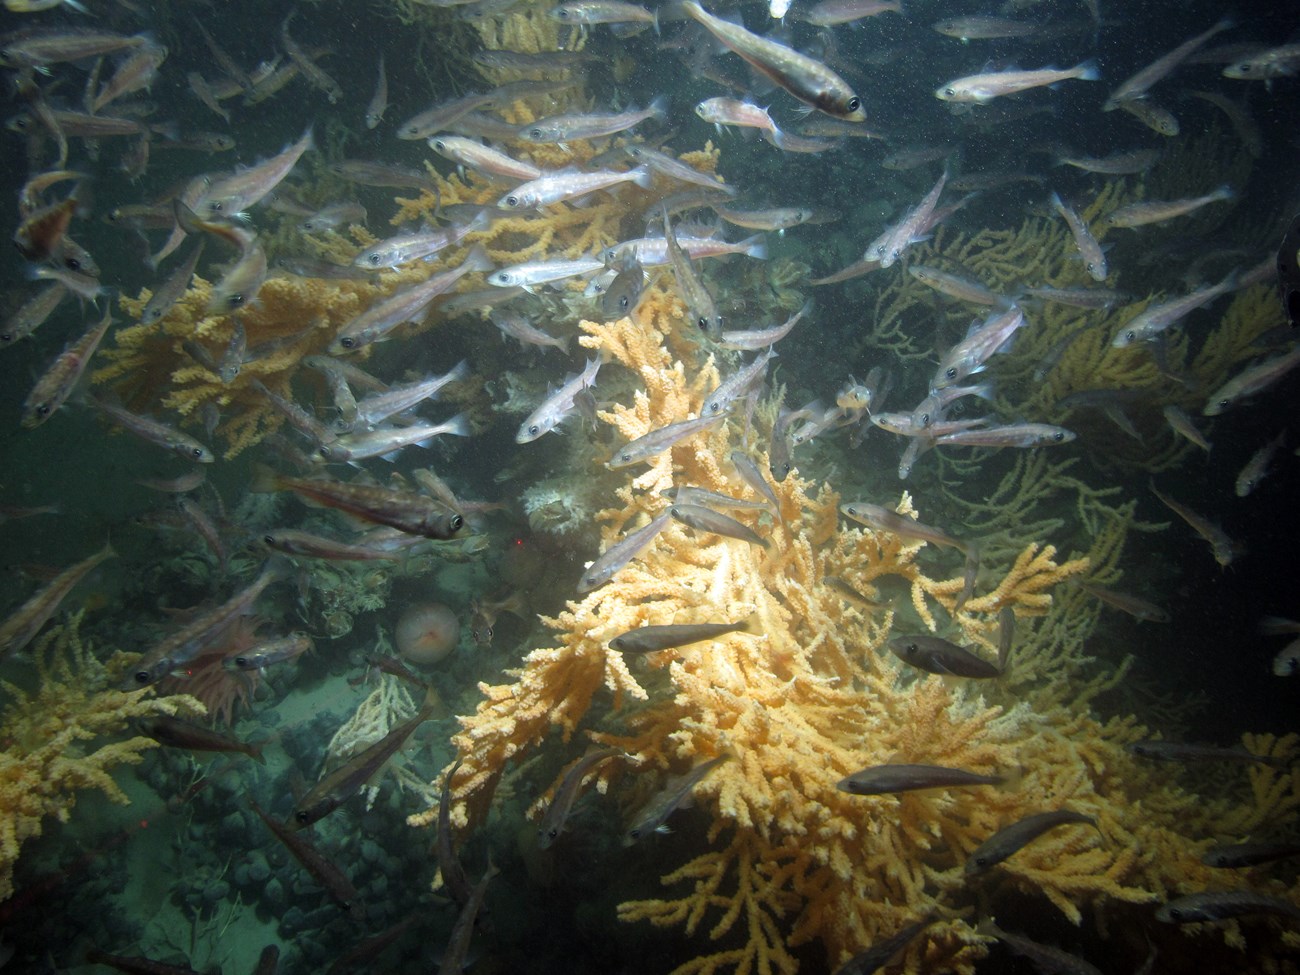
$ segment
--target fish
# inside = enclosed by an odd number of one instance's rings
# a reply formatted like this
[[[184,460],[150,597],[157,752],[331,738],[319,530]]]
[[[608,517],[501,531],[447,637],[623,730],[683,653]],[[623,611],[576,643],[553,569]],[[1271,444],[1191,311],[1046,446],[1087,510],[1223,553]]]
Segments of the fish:
[[[659,532],[665,528],[671,517],[670,512],[665,511],[640,528],[628,533],[618,542],[614,544],[587,567],[576,588],[579,593],[589,592],[605,584],[652,542]]]
[[[1124,100],[1118,103],[1118,107],[1132,115],[1140,122],[1156,133],[1168,137],[1177,136],[1182,129],[1176,116],[1167,109],[1147,100]]]
[[[1064,203],[1057,192],[1053,192],[1050,198],[1051,204],[1067,223],[1084,264],[1085,269],[1093,280],[1104,281],[1108,275],[1108,267],[1104,251],[1081,216],[1070,206]]]
[[[1152,167],[1161,157],[1161,150],[1149,148],[1129,151],[1120,151],[1101,158],[1074,156],[1063,153],[1057,155],[1054,165],[1069,165],[1087,172],[1109,175],[1122,175],[1142,172]]]
[[[730,509],[753,510],[757,511],[770,510],[770,501],[749,501],[690,485],[680,485],[659,492],[660,496],[666,497],[676,502],[693,504]],[[740,454],[741,458],[748,460],[744,455]],[[739,450],[732,453],[739,454]]]
[[[375,457],[393,461],[405,446],[431,447],[433,439],[442,435],[469,437],[474,433],[467,413],[460,413],[449,420],[434,424],[420,424],[409,426],[383,427],[368,431],[342,435],[331,443],[322,445],[317,452],[318,462],[353,463]]]
[[[793,445],[790,429],[796,421],[810,415],[809,411],[805,410],[781,410],[772,425],[768,451],[768,469],[776,483],[782,483],[794,468],[793,459]]]
[[[100,114],[104,107],[124,95],[151,88],[157,77],[158,69],[168,56],[167,47],[153,43],[146,43],[133,49],[119,65],[112,76],[90,101],[88,108],[91,114]]]
[[[165,714],[152,714],[137,722],[136,726],[147,736],[167,747],[192,751],[233,752],[247,755],[259,763],[265,765],[261,744],[243,742],[198,724]]]
[[[144,325],[153,325],[163,319],[187,290],[196,270],[198,261],[202,253],[205,241],[200,240],[192,250],[188,259],[165,279],[151,295],[140,314],[140,323]]]
[[[588,26],[600,24],[653,24],[658,30],[658,22],[656,13],[638,5],[614,0],[571,0],[571,2],[562,3],[548,11],[547,16],[564,24]]]
[[[1054,975],[1103,975],[1099,969],[1083,959],[1061,949],[1043,944],[1024,937],[1003,931],[990,919],[985,919],[977,928],[978,933],[998,939],[1014,953],[1026,957],[1037,971]]]
[[[1075,824],[1087,824],[1101,831],[1095,818],[1072,810],[1060,809],[1030,815],[1000,830],[977,847],[966,861],[964,872],[968,877],[981,874],[1003,861],[1043,834],[1062,825]]]
[[[1155,917],[1159,920],[1168,923],[1181,924],[1218,921],[1241,917],[1263,915],[1281,916],[1294,920],[1300,920],[1300,908],[1288,900],[1246,890],[1230,891],[1209,891],[1181,896],[1168,902],[1156,910]]]
[[[522,444],[534,441],[552,430],[575,409],[574,399],[579,392],[593,385],[602,363],[600,357],[588,361],[581,373],[569,377],[561,387],[549,395],[521,424],[515,438],[517,443]]]
[[[472,890],[463,866],[455,853],[450,815],[452,782],[463,762],[458,758],[444,777],[439,799],[438,829],[435,849],[442,883],[458,904],[465,905],[471,900]]]
[[[261,535],[261,542],[271,550],[295,557],[318,558],[336,561],[371,561],[392,560],[400,557],[397,553],[384,549],[371,547],[363,544],[353,544],[292,529],[274,529]]]
[[[1296,75],[1300,58],[1300,44],[1288,44],[1268,49],[1261,53],[1234,62],[1222,70],[1222,76],[1236,80],[1263,80],[1267,82],[1275,78]]]
[[[1004,425],[960,430],[935,436],[934,443],[939,446],[965,446],[999,448],[1005,447],[1030,448],[1063,444],[1073,440],[1077,437],[1072,431],[1056,425],[1037,423],[1019,423]]]
[[[835,971],[833,975],[873,975],[883,967],[892,963],[908,945],[939,919],[939,912],[932,911],[917,921],[903,927],[893,935],[875,944],[851,958]]]
[[[8,35],[0,52],[0,63],[12,68],[43,68],[52,64],[79,61],[146,45],[151,41],[146,33],[131,36],[88,28],[52,28],[43,30],[23,31]]]
[[[1142,758],[1166,762],[1195,763],[1224,761],[1238,763],[1256,763],[1281,768],[1288,767],[1286,760],[1256,754],[1241,746],[1225,747],[1193,743],[1148,739],[1135,742],[1127,746],[1130,752]]]
[[[1152,483],[1150,489],[1157,498],[1181,518],[1210,545],[1216,561],[1221,568],[1225,568],[1246,552],[1244,546],[1232,539],[1218,525],[1184,505],[1159,492]]]
[[[1296,639],[1283,648],[1275,657],[1272,664],[1272,671],[1275,676],[1284,677],[1293,676],[1300,672],[1300,639]]]
[[[753,128],[763,133],[779,148],[786,138],[771,117],[767,109],[747,101],[721,96],[716,96],[699,102],[695,108],[695,114],[704,121],[713,125],[720,132],[722,126]]]
[[[322,777],[296,804],[291,817],[291,828],[297,830],[311,825],[329,814],[355,795],[404,744],[417,727],[433,716],[439,705],[433,695],[428,695],[418,712],[410,719],[393,727],[380,739],[348,759],[345,763]]]
[[[622,152],[637,164],[643,164],[652,171],[673,180],[702,187],[705,196],[720,197],[733,197],[736,193],[735,188],[719,182],[720,177],[713,174],[704,173],[670,155],[643,144],[633,144],[622,147]],[[666,206],[671,202],[673,198],[667,198],[661,203]]]
[[[377,69],[377,76],[375,90],[363,116],[367,128],[373,130],[381,124],[388,105],[388,85],[385,66],[385,58],[384,53],[380,52]]]
[[[621,183],[632,182],[645,190],[652,186],[652,174],[643,166],[624,172],[605,171],[581,172],[575,169],[567,169],[544,174],[515,188],[500,198],[497,203],[498,209],[511,210],[523,210],[549,206],[559,202],[580,198],[601,190],[607,190]]]
[[[470,375],[470,368],[466,360],[462,360],[445,374],[430,376],[414,382],[393,386],[365,397],[357,403],[357,421],[364,426],[372,427],[395,415],[405,413],[424,402],[435,399],[447,385],[466,381]]]
[[[866,768],[840,780],[836,787],[841,791],[855,795],[880,795],[941,788],[971,787],[985,785],[1002,785],[1008,781],[1006,776],[982,774],[955,768],[927,765],[891,763]]]
[[[909,538],[917,539],[940,546],[950,547],[966,554],[973,548],[969,543],[955,538],[940,530],[884,507],[861,501],[843,503],[839,509],[845,516],[878,531],[883,531]]]
[[[9,347],[26,337],[47,320],[70,291],[61,283],[53,282],[36,293],[7,318],[0,328],[0,348]]]
[[[1201,413],[1206,416],[1216,416],[1272,385],[1300,364],[1300,343],[1288,351],[1246,368],[1212,393],[1208,398]]]
[[[1000,668],[973,653],[968,649],[938,637],[927,635],[901,635],[892,638],[888,645],[892,653],[905,663],[932,674],[980,679],[988,679],[1002,676]]]
[[[456,919],[439,963],[438,975],[460,975],[468,966],[468,955],[477,917],[482,908],[489,883],[499,872],[489,856],[488,866],[479,882],[473,886]]]
[[[1224,184],[1212,192],[1198,197],[1167,201],[1145,201],[1124,206],[1110,212],[1103,220],[1108,226],[1132,228],[1165,221],[1190,214],[1213,202],[1233,200],[1236,194],[1230,185]]]
[[[687,320],[711,339],[719,339],[722,329],[722,321],[711,293],[695,270],[678,240],[668,215],[665,210],[663,216],[666,246],[677,290],[683,301]]]
[[[601,295],[600,308],[602,320],[606,322],[614,321],[631,315],[636,309],[645,286],[645,271],[635,256],[619,261],[617,273]]]
[[[716,534],[768,548],[769,542],[744,524],[728,516],[699,505],[680,503],[674,503],[668,510],[668,514],[675,520],[697,531]]]
[[[666,821],[672,813],[684,803],[696,785],[717,767],[732,758],[731,753],[724,753],[697,765],[685,774],[669,779],[661,790],[653,796],[633,814],[623,838],[623,847],[630,847],[640,840],[654,833],[666,831]]]
[[[233,656],[224,658],[221,665],[228,671],[235,672],[262,671],[268,667],[294,659],[314,649],[314,643],[308,635],[298,632],[267,642],[258,644]]]
[[[829,27],[853,22],[887,13],[903,14],[899,0],[821,0],[806,11],[800,11],[799,19],[818,27]]]
[[[496,621],[502,612],[508,612],[522,617],[526,606],[523,593],[517,591],[496,599],[472,599],[470,603],[471,615],[469,629],[476,645],[482,648],[490,647],[493,639]]]
[[[1011,18],[985,15],[969,15],[944,19],[931,25],[932,29],[943,35],[963,41],[1029,37],[1041,31],[1043,24]]]
[[[471,93],[464,96],[437,104],[409,119],[399,127],[397,134],[398,139],[410,141],[427,139],[432,136],[448,129],[456,122],[477,109],[493,104],[495,100],[492,94]]]
[[[961,276],[923,265],[914,264],[908,267],[908,273],[922,283],[946,295],[975,304],[988,306],[1003,305],[1008,301],[1006,297],[994,292],[978,282]]]
[[[543,816],[537,831],[537,845],[539,850],[547,850],[557,841],[568,819],[582,783],[588,773],[607,760],[624,754],[620,748],[607,748],[594,751],[584,756],[566,771]]]
[[[765,261],[769,253],[763,234],[756,234],[739,242],[731,243],[719,238],[709,237],[698,238],[677,236],[677,242],[692,260],[708,257],[720,257],[738,254]],[[606,249],[602,254],[602,260],[606,265],[630,258],[637,260],[645,267],[662,267],[670,263],[665,237],[651,237],[625,241]]]
[[[1237,476],[1235,483],[1235,492],[1237,497],[1245,497],[1251,494],[1268,473],[1273,458],[1286,439],[1287,431],[1283,430],[1272,440],[1256,450]]]
[[[935,96],[944,101],[960,103],[985,104],[995,98],[1039,87],[1052,86],[1066,80],[1099,81],[1101,76],[1095,60],[1088,60],[1068,69],[1061,70],[1049,68],[1040,70],[991,72],[961,77],[953,80],[935,90]]]
[[[931,393],[951,386],[984,369],[986,361],[997,353],[1008,349],[1015,333],[1025,322],[1023,311],[1013,304],[1005,310],[995,313],[983,322],[972,326],[966,337],[948,350],[941,359],[930,382]]]
[[[725,330],[718,336],[717,343],[722,348],[740,351],[758,351],[769,347],[787,336],[793,329],[813,309],[813,303],[810,298],[783,324],[772,328],[753,330]]]
[[[24,216],[13,236],[13,242],[23,257],[30,261],[44,261],[55,253],[80,205],[75,189],[70,196]]]
[[[385,340],[395,328],[420,316],[435,297],[450,290],[468,273],[490,270],[492,264],[481,244],[476,244],[465,257],[458,267],[443,272],[397,292],[368,309],[344,325],[329,346],[329,354],[336,355],[354,352],[374,343]]]
[[[1113,110],[1123,101],[1145,98],[1152,87],[1172,72],[1195,51],[1219,33],[1234,26],[1234,21],[1226,16],[1204,32],[1189,39],[1127,79],[1111,92],[1103,106],[1103,111]]]
[[[1226,869],[1246,868],[1290,858],[1300,855],[1300,844],[1285,842],[1258,842],[1216,846],[1209,849],[1201,856],[1201,862],[1208,866]]]
[[[207,447],[195,439],[168,425],[144,416],[132,413],[121,407],[90,395],[89,401],[114,423],[143,440],[171,451],[190,461],[198,463],[212,463],[216,458]]]
[[[824,64],[775,41],[754,34],[743,27],[710,14],[695,0],[687,0],[681,5],[685,13],[700,23],[721,43],[804,104],[831,116],[854,122],[865,121],[866,115],[862,100],[841,77]]]
[[[120,683],[119,689],[124,691],[141,690],[149,687],[190,663],[207,649],[211,641],[240,616],[247,615],[258,599],[267,588],[286,574],[286,567],[280,561],[272,560],[267,562],[255,580],[223,603],[200,615],[164,638],[147,650]]]
[[[620,448],[606,465],[610,470],[618,470],[642,462],[651,460],[678,443],[706,429],[723,417],[720,413],[676,422],[653,430]]]
[[[118,553],[107,542],[101,550],[63,570],[43,587],[35,592],[0,624],[0,658],[8,657],[24,648],[42,629],[76,585],[101,564]]]
[[[1171,428],[1207,453],[1211,452],[1212,446],[1196,426],[1189,416],[1180,408],[1173,404],[1166,404],[1162,409],[1162,413]]]
[[[644,121],[652,119],[661,121],[667,118],[668,102],[666,96],[659,96],[644,109],[632,108],[625,112],[610,114],[569,114],[544,118],[521,126],[515,134],[519,140],[534,144],[563,144],[576,140],[588,140],[613,135],[635,127]]]
[[[111,307],[107,307],[101,321],[90,326],[78,340],[69,344],[47,369],[35,385],[22,406],[21,426],[28,429],[35,429],[51,417],[69,398],[82,377],[91,359],[112,324]]]
[[[254,239],[248,245],[241,256],[212,287],[210,298],[204,310],[208,315],[224,315],[237,311],[253,301],[268,275],[268,261],[265,249]]]
[[[608,643],[609,649],[626,654],[646,654],[706,641],[711,641],[728,634],[738,632],[759,635],[761,631],[758,621],[752,616],[743,621],[732,623],[706,623],[651,625],[635,628],[613,638]]]
[[[446,134],[432,136],[428,141],[429,147],[442,156],[470,169],[496,176],[527,181],[536,180],[542,176],[541,168],[526,161],[516,159],[497,149],[485,145],[477,140]]]
[[[352,260],[353,267],[375,270],[383,268],[396,268],[420,259],[427,260],[445,248],[455,245],[470,234],[487,228],[491,221],[489,211],[483,210],[470,221],[420,233],[404,233],[384,240],[364,250]]]
[[[297,11],[292,9],[280,25],[280,37],[281,45],[292,62],[311,86],[325,93],[330,104],[337,104],[342,98],[344,93],[341,85],[318,65],[289,34],[289,25]]]
[[[757,356],[723,381],[706,398],[701,407],[701,416],[725,414],[734,402],[747,395],[749,391],[761,383],[771,360],[778,355],[770,346],[766,352]]]
[[[1076,584],[1087,593],[1106,605],[1126,613],[1141,621],[1162,623],[1169,622],[1171,618],[1168,612],[1153,603],[1130,594],[1107,589],[1086,581],[1078,581]]]
[[[932,217],[948,177],[946,169],[923,200],[906,214],[903,219],[883,233],[864,253],[863,258],[877,260],[881,268],[891,267],[911,244],[920,241],[932,224]]]
[[[328,205],[318,210],[300,223],[298,229],[304,233],[320,233],[353,224],[365,224],[368,215],[365,207],[354,201],[348,201]]]
[[[751,457],[739,450],[733,450],[728,457],[741,477],[754,491],[762,496],[783,527],[788,527],[781,510],[781,504],[775,492],[762,473],[758,465]],[[675,500],[687,501],[691,500],[682,496]]]
[[[591,274],[604,268],[608,264],[606,260],[591,258],[579,258],[572,260],[563,259],[527,261],[496,270],[487,276],[487,283],[498,288],[521,288],[530,293],[534,293],[534,288],[538,285]]]
[[[287,177],[303,154],[315,145],[312,130],[309,126],[298,141],[290,145],[274,157],[229,176],[212,180],[207,186],[192,209],[202,217],[236,216],[266,197]]]
[[[364,921],[365,911],[360,895],[344,872],[335,864],[319,852],[314,845],[296,833],[294,829],[270,816],[249,796],[249,805],[277,839],[287,847],[291,853],[316,881],[322,887],[348,912],[354,921]]]
[[[437,184],[430,178],[427,172],[376,161],[356,159],[346,159],[326,165],[327,172],[346,180],[373,187],[425,189],[437,194],[438,190]]]

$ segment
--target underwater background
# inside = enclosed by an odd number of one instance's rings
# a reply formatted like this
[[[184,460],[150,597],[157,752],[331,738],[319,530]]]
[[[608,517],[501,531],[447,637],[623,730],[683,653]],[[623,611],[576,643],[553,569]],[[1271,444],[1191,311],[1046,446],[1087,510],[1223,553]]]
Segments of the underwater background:
[[[713,6],[507,3],[11,1],[0,16],[8,100],[3,192],[16,203],[0,301],[0,533],[7,581],[0,635],[0,954],[8,971],[799,972],[1300,971],[1297,515],[1296,336],[1278,294],[1279,247],[1297,213],[1299,14],[1284,5],[933,2]],[[1053,68],[1066,74],[983,100],[937,97],[953,80]],[[588,174],[607,184],[531,208],[506,202],[522,183]],[[935,767],[982,781],[877,787],[874,772]],[[515,176],[447,157],[446,135],[514,159]],[[374,249],[443,231],[446,240],[416,258],[363,260]],[[384,317],[385,302],[447,274],[438,291]],[[586,263],[563,278],[509,282],[559,259]],[[1046,812],[1059,818],[1028,837],[1000,832]],[[1004,859],[977,871],[972,857],[997,835]],[[721,97],[729,123],[714,126],[696,106]],[[440,376],[390,411],[379,398]],[[1188,924],[1169,907],[1205,894]],[[713,415],[654,444],[640,438]],[[814,103],[809,86],[853,95]]]

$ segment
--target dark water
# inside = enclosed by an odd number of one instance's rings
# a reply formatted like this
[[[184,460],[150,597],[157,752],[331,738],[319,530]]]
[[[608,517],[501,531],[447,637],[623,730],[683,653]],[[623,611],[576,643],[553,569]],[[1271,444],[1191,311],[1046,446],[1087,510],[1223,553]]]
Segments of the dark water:
[[[270,630],[312,629],[318,652],[270,679],[230,731],[243,740],[267,741],[268,766],[156,749],[137,767],[115,772],[134,805],[119,809],[92,792],[81,795],[67,825],[47,820],[45,836],[24,846],[15,874],[16,902],[0,908],[13,971],[85,970],[88,948],[229,972],[250,971],[263,944],[281,945],[280,972],[321,972],[360,939],[416,914],[414,925],[372,964],[371,971],[433,971],[457,915],[453,903],[432,895],[431,831],[412,832],[403,820],[428,802],[386,784],[371,810],[355,799],[315,829],[317,844],[350,873],[369,911],[365,925],[351,925],[246,809],[250,794],[281,819],[318,773],[326,743],[363,696],[346,682],[361,675],[378,626],[389,632],[408,604],[441,600],[468,623],[471,600],[501,593],[513,562],[535,557],[547,567],[525,618],[502,614],[490,650],[469,639],[431,677],[451,712],[472,712],[479,680],[500,684],[503,670],[549,638],[533,614],[557,612],[593,552],[593,529],[559,539],[531,531],[518,501],[534,482],[564,472],[565,438],[516,446],[514,415],[493,418],[471,441],[439,444],[423,461],[404,453],[399,470],[431,461],[462,497],[501,499],[515,510],[487,522],[487,554],[392,579],[352,573],[343,633],[318,577],[261,605]],[[720,144],[720,173],[752,202],[830,208],[840,220],[768,235],[772,261],[800,261],[811,269],[791,288],[817,298],[815,321],[779,346],[787,407],[833,396],[846,379],[883,364],[896,372],[892,409],[908,409],[922,395],[934,361],[897,362],[862,339],[891,271],[820,289],[806,283],[855,262],[868,242],[926,193],[945,164],[885,170],[883,155],[908,144],[946,147],[953,173],[1011,169],[1045,177],[982,194],[951,220],[958,232],[1014,228],[1055,189],[1068,199],[1091,200],[1106,178],[1051,165],[1044,148],[1061,143],[1091,157],[1141,146],[1235,140],[1220,113],[1185,92],[1212,90],[1246,102],[1264,138],[1229,215],[1118,241],[1107,283],[1135,295],[1186,289],[1184,274],[1203,252],[1231,246],[1247,268],[1270,254],[1299,205],[1300,85],[1285,75],[1265,84],[1222,79],[1217,64],[1185,64],[1155,92],[1181,119],[1182,135],[1167,141],[1121,113],[1099,113],[1106,90],[1227,13],[1238,25],[1209,44],[1294,41],[1300,18],[1287,4],[1105,3],[1095,44],[1084,5],[1046,0],[1018,15],[1027,20],[1084,25],[1054,41],[954,41],[928,29],[941,16],[998,12],[984,5],[919,2],[831,36],[790,19],[786,39],[844,69],[888,143],[853,139],[824,154],[787,154],[748,136],[716,133],[691,111],[699,100],[728,92],[660,47],[654,31],[623,38],[597,26],[587,48],[599,54],[585,89],[598,111],[671,97],[666,144],[678,153]],[[403,3],[301,3],[291,29],[300,44],[330,48],[322,62],[346,93],[336,105],[300,81],[255,108],[232,101],[229,127],[201,106],[185,86],[188,71],[220,76],[193,23],[197,20],[246,68],[275,55],[287,3],[87,2],[95,19],[64,11],[2,16],[7,29],[68,24],[153,34],[170,52],[150,93],[155,120],[236,136],[233,154],[154,150],[148,171],[133,180],[119,168],[120,145],[72,140],[70,164],[91,174],[73,232],[101,264],[103,284],[128,297],[156,284],[138,238],[97,219],[111,207],[156,198],[173,182],[273,155],[311,123],[319,146],[290,181],[309,191],[320,159],[368,158],[419,168],[431,153],[393,136],[399,123],[432,103],[484,87],[468,56],[481,46],[478,33],[451,14]],[[1197,536],[1175,519],[1163,533],[1130,535],[1123,586],[1169,610],[1164,626],[1105,613],[1088,650],[1112,664],[1134,655],[1133,692],[1100,699],[1104,714],[1132,711],[1169,735],[1230,745],[1244,732],[1295,733],[1299,679],[1273,676],[1272,659],[1288,638],[1257,635],[1262,615],[1298,616],[1295,377],[1214,421],[1209,459],[1196,450],[1155,477],[1162,489],[1220,525],[1249,552],[1224,571]],[[259,450],[213,465],[199,501],[219,522],[238,577],[220,584],[198,536],[149,520],[168,500],[136,485],[137,478],[176,476],[184,467],[154,447],[109,432],[91,407],[74,402],[35,432],[18,427],[19,410],[36,376],[98,313],[68,300],[31,338],[0,352],[0,502],[13,505],[59,504],[62,513],[0,525],[8,607],[17,608],[39,585],[39,567],[71,565],[110,539],[120,554],[74,591],[63,612],[90,606],[81,629],[94,645],[143,651],[174,627],[169,611],[227,595],[251,578],[261,557],[248,534],[308,519],[296,502],[251,501],[245,490]],[[664,972],[704,951],[704,936],[616,922],[615,905],[660,892],[659,875],[704,849],[705,816],[679,812],[671,835],[625,852],[613,802],[586,802],[557,860],[530,869],[516,842],[531,794],[506,792],[457,852],[476,878],[491,857],[501,869],[475,943],[476,972]],[[1022,102],[1051,109],[984,130],[967,124],[930,94],[943,81],[986,68],[1065,66],[1096,57],[1104,80],[1030,92]],[[439,328],[436,341],[381,347],[366,367],[379,376],[445,371],[462,357],[490,381],[506,369],[529,373],[540,388],[566,370],[477,328]],[[1128,971],[1142,960],[1149,908],[1116,911],[1104,937],[1071,928],[1040,904],[1006,895],[999,914],[1036,938],[1078,951],[1108,971]],[[874,485],[894,499],[898,443],[877,430],[856,455],[840,431],[795,455],[800,473]],[[1108,457],[1113,430],[1057,449],[1079,456],[1076,477],[1139,499],[1139,519],[1172,520],[1150,491],[1140,449]],[[736,320],[770,314],[762,277],[739,259],[711,272],[719,300]],[[441,715],[418,729],[406,763],[426,783],[450,762],[455,719]],[[1270,474],[1247,499],[1234,496],[1233,481],[1256,449],[1290,426]],[[1242,971],[1217,938],[1200,938],[1204,956],[1163,956],[1155,971]],[[88,64],[57,65],[37,80],[53,105],[78,103]],[[23,139],[6,132],[1,191],[12,200],[29,174]],[[385,124],[370,132],[360,120],[384,51],[391,96]],[[992,491],[1011,462],[1006,450],[961,475],[966,499]],[[938,304],[920,345],[942,349],[961,336],[950,303]],[[386,236],[394,190],[359,188],[373,234]],[[794,99],[756,83],[753,97],[787,128],[800,121]],[[6,310],[33,292],[14,253],[0,268]],[[906,486],[922,499],[953,471],[923,457]],[[1227,306],[1225,299],[1187,319],[1194,347]],[[296,219],[255,209],[252,224],[279,234]],[[31,687],[31,665],[21,653],[6,663],[6,678]],[[801,972],[830,970],[815,944],[800,951]],[[760,3],[738,9],[755,31],[771,24]],[[995,952],[980,971],[1028,970]],[[684,27],[665,15],[662,38],[670,43]],[[1298,958],[1270,934],[1279,958],[1294,968]],[[744,79],[734,56],[718,62]],[[378,609],[356,597],[373,589]]]

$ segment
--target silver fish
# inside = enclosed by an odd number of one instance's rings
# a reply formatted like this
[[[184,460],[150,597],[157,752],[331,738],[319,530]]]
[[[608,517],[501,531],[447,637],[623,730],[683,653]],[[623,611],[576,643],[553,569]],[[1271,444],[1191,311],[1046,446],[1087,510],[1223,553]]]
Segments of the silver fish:
[[[733,518],[699,505],[676,503],[669,507],[668,513],[675,520],[697,531],[721,535],[767,548],[770,543],[747,526]]]
[[[549,804],[537,831],[537,844],[539,849],[547,850],[555,843],[563,829],[583,781],[589,772],[608,759],[624,753],[615,747],[595,751],[583,757],[566,772]]]
[[[659,793],[653,796],[632,816],[629,827],[624,835],[623,845],[627,847],[656,832],[664,831],[667,819],[684,801],[698,783],[719,765],[731,759],[731,755],[725,753],[698,765],[683,775],[670,779]]]
[[[578,593],[586,593],[605,584],[654,540],[658,533],[664,529],[672,516],[666,511],[641,528],[631,532],[601,555],[586,569],[577,586]]]
[[[613,471],[652,459],[675,444],[704,430],[721,419],[722,414],[714,414],[677,422],[654,430],[627,444],[616,452],[606,466]]]
[[[965,872],[967,876],[981,874],[1011,856],[1043,834],[1061,825],[1076,824],[1091,825],[1100,831],[1095,818],[1081,813],[1063,809],[1034,814],[1000,830],[977,847],[966,861]]]
[[[570,378],[557,390],[543,401],[521,424],[516,436],[516,442],[520,444],[532,442],[552,430],[573,411],[575,397],[581,391],[593,385],[601,364],[601,359],[592,359],[587,362],[582,372]]]

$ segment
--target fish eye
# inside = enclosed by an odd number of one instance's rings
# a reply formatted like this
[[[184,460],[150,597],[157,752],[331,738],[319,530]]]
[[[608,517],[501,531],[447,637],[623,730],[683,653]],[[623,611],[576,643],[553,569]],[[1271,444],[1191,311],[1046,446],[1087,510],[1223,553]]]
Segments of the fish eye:
[[[1223,409],[1227,409],[1230,404],[1229,400],[1223,399],[1218,402],[1218,406],[1221,410]],[[4,336],[0,336],[0,338],[5,338]]]
[[[859,97],[853,96],[848,100],[847,105],[850,112],[856,112],[861,106],[861,101]]]
[[[247,668],[249,663],[249,658],[241,655],[234,658],[234,662],[237,667],[241,669]]]
[[[1135,330],[1126,330],[1124,333],[1125,340],[1128,342],[1136,341],[1137,337]]]
[[[535,141],[541,141],[544,137],[544,132],[539,126],[529,130],[528,137]]]
[[[339,339],[339,344],[346,349],[352,349],[355,345],[355,338],[345,336]]]
[[[221,213],[224,209],[224,205],[218,201],[214,201],[209,204],[209,209],[215,213]]]
[[[1053,440],[1058,443],[1064,441],[1065,437],[1063,432],[1058,431],[1053,434]]]
[[[445,151],[446,147],[445,141],[440,139],[433,140],[432,146],[435,150],[440,152]]]
[[[43,417],[48,416],[50,412],[50,408],[48,404],[42,403],[36,406],[34,411],[38,416]]]
[[[1086,262],[1086,269],[1091,273],[1095,268],[1095,262]]]
[[[331,459],[331,449],[328,445],[319,447],[318,452],[320,456],[326,459]]]
[[[618,300],[618,306],[620,310],[626,311],[631,303],[628,295],[621,295]]]
[[[984,867],[988,865],[989,861],[987,856],[978,856],[973,858],[973,862],[978,866]]]
[[[191,456],[197,459],[201,459],[204,455],[204,449],[199,447],[191,448]]]
[[[641,828],[633,828],[628,834],[631,839],[636,840],[640,838],[641,834]]]
[[[506,204],[511,207],[517,207],[519,204],[519,198],[514,195],[508,195],[505,199]]]
[[[533,424],[528,427],[528,433],[533,436],[539,435],[540,429],[539,425]]]
[[[697,320],[698,327],[702,330],[707,330],[708,326],[708,321],[706,317],[702,316]]]
[[[381,255],[378,253],[373,253],[367,256],[367,261],[373,266],[379,266],[381,262]]]
[[[0,342],[4,342],[7,343],[13,341],[14,337],[11,333],[0,333]]]
[[[462,516],[458,514],[454,514],[449,521],[449,525],[452,531],[458,531],[464,524],[464,520]]]
[[[1183,915],[1182,909],[1178,908],[1172,908],[1168,910],[1168,914],[1171,919],[1178,921],[1182,919]]]
[[[81,262],[75,257],[69,257],[65,259],[64,264],[66,268],[73,271],[77,271],[81,270],[82,266]]]
[[[571,17],[570,11],[562,8],[557,8],[553,13],[556,18],[563,21],[567,21]]]
[[[953,379],[957,378],[958,372],[957,368],[954,366],[945,371],[945,377],[949,379]]]
[[[227,300],[227,303],[233,310],[243,306],[246,300],[246,296],[242,294],[231,294]]]
[[[142,670],[136,672],[133,676],[137,683],[143,686],[148,684],[150,676],[149,670]]]
[[[632,456],[630,452],[624,451],[619,454],[619,458],[621,462],[626,463],[630,463],[632,459]]]
[[[950,97],[955,96],[956,92],[954,88],[950,87],[944,88],[944,94]]]
[[[295,820],[303,824],[307,824],[309,817],[307,810],[302,810],[295,813],[294,816]]]
[[[264,544],[271,545],[275,544],[276,540],[275,536],[271,534],[268,534],[263,537]]]
[[[924,413],[919,417],[920,425],[923,426],[928,426],[930,423],[930,413]]]

